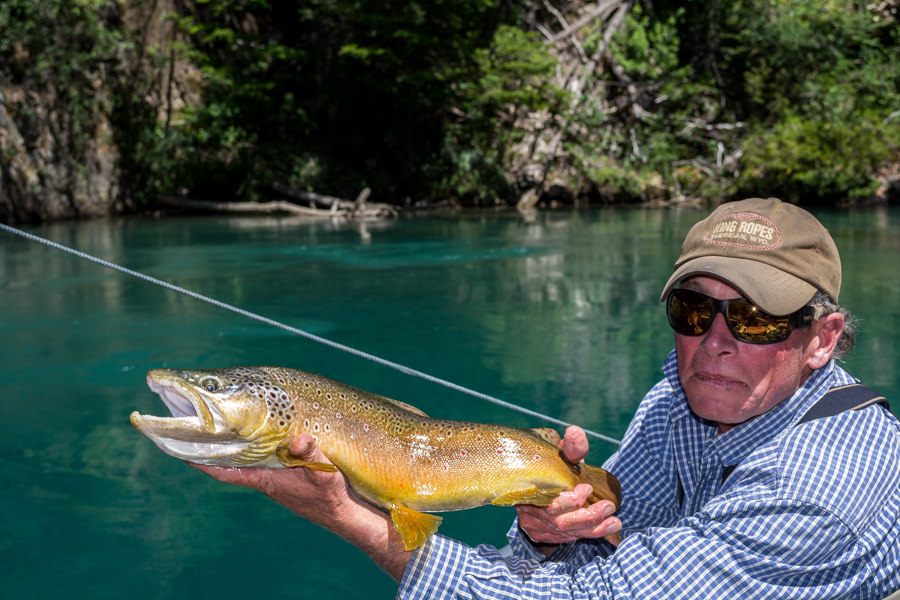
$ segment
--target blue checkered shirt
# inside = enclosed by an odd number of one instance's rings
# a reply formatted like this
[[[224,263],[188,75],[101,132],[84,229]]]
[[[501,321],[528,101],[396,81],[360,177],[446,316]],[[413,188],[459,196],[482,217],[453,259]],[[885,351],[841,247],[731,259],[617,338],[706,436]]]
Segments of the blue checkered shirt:
[[[437,534],[412,556],[397,596],[418,600],[443,598],[541,599],[590,598],[692,600],[700,598],[781,599],[882,598],[900,587],[900,422],[884,408],[875,406],[797,425],[802,415],[831,387],[853,383],[853,379],[833,362],[814,373],[795,394],[772,410],[718,436],[716,427],[690,413],[677,376],[674,351],[663,366],[665,376],[642,401],[619,449],[604,465],[622,482],[623,500],[618,514],[623,524],[623,542],[614,550],[605,540],[585,540],[563,545],[548,559],[534,550],[514,523],[508,535],[513,556],[505,556],[489,545],[474,548]],[[723,482],[724,468],[737,466]]]

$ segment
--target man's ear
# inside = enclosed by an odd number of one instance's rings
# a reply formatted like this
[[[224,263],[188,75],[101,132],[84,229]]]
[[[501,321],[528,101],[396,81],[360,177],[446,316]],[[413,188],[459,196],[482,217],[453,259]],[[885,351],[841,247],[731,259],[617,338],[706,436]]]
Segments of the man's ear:
[[[811,337],[810,341],[811,347],[811,353],[807,365],[814,370],[820,368],[829,362],[832,356],[844,327],[844,316],[835,312],[821,318],[810,326]]]

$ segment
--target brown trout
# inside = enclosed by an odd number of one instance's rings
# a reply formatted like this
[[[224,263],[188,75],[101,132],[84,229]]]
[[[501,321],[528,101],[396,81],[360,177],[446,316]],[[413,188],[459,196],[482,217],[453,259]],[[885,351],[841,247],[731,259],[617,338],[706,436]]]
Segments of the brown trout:
[[[559,493],[583,482],[594,486],[590,502],[605,499],[620,503],[620,486],[609,472],[589,465],[568,463],[558,449],[559,434],[551,429],[530,430],[496,425],[433,419],[412,406],[306,372],[280,367],[238,367],[206,370],[151,370],[146,377],[149,387],[160,396],[173,416],[160,417],[131,413],[131,424],[168,454],[190,462],[210,465],[248,467],[303,467],[327,471],[341,470],[356,493],[373,504],[387,509],[408,551],[418,547],[436,532],[442,518],[426,513],[459,510],[485,505],[550,504]],[[333,465],[298,460],[287,451],[289,441],[303,432],[311,435]]]

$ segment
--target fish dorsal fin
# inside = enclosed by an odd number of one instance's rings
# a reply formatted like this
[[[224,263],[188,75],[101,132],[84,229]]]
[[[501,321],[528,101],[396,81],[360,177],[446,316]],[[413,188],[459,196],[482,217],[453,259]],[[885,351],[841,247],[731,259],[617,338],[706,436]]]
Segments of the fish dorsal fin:
[[[424,544],[437,530],[442,520],[439,516],[420,512],[399,504],[391,504],[389,508],[394,527],[401,536],[406,551],[412,551]]]
[[[381,397],[386,401],[404,410],[412,413],[419,416],[427,418],[429,417],[421,410],[413,406],[403,402],[385,397]]]
[[[531,431],[557,448],[562,438],[556,430],[551,428],[533,428]]]
[[[493,499],[490,504],[501,506],[506,506],[520,504],[531,504],[539,506],[548,506],[561,492],[567,489],[563,487],[549,488],[542,488],[534,487],[509,491]]]

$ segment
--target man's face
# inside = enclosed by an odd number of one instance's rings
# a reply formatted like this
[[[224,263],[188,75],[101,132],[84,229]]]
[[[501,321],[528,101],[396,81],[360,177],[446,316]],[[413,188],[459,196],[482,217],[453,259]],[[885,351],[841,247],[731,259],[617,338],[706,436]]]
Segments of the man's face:
[[[761,346],[736,340],[729,331],[723,315],[717,314],[709,329],[704,334],[694,337],[675,334],[679,378],[686,394],[689,405],[698,416],[718,423],[720,433],[768,411],[795,392],[814,369],[824,365],[830,357],[831,351],[824,355],[818,333],[820,323],[815,323],[807,329],[795,329],[785,341]],[[718,299],[740,298],[741,294],[730,285],[716,278],[705,276],[694,276],[684,281],[682,286]]]

